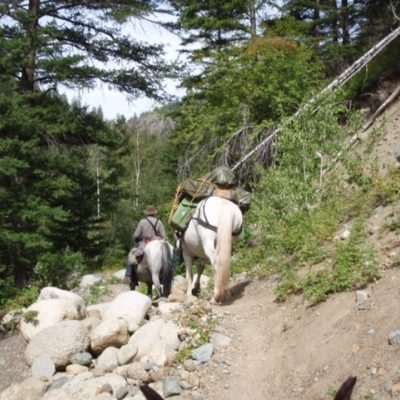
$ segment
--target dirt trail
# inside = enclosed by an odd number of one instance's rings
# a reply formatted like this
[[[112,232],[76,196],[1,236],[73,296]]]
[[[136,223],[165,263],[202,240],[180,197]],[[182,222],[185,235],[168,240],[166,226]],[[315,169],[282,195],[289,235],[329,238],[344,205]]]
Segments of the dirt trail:
[[[354,397],[371,395],[378,399],[392,399],[391,394],[400,390],[396,385],[400,382],[399,359],[400,347],[388,345],[389,332],[400,329],[400,270],[386,270],[381,280],[367,289],[368,298],[361,308],[357,307],[355,292],[343,293],[333,296],[324,303],[309,309],[300,297],[294,298],[284,304],[274,303],[273,284],[270,280],[249,282],[242,295],[231,303],[215,310],[219,315],[219,332],[230,336],[232,340],[231,346],[222,352],[216,352],[214,361],[203,370],[204,384],[202,391],[204,398],[216,400],[241,399],[263,400],[302,399],[332,399],[332,393],[347,376],[354,375],[359,377]]]

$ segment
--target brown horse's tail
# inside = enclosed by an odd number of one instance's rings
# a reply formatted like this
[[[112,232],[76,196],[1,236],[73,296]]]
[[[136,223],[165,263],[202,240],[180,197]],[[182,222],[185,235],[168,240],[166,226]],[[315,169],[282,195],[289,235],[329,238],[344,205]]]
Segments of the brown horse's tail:
[[[222,207],[217,231],[216,255],[215,266],[215,280],[214,299],[216,302],[220,302],[224,299],[225,289],[228,283],[230,275],[230,270],[232,246],[233,215],[231,207]]]

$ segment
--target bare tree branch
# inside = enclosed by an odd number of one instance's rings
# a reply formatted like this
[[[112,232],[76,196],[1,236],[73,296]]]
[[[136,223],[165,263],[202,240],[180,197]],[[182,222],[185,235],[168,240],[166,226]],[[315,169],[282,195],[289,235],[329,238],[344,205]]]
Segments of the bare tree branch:
[[[393,15],[395,18],[396,19],[399,21],[400,21],[400,17],[396,14],[395,8],[393,4],[392,0],[390,0],[390,3]]]

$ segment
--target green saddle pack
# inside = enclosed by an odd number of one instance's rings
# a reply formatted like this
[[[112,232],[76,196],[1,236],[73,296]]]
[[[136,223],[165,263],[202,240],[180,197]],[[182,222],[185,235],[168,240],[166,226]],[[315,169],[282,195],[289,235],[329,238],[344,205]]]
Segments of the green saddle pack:
[[[191,218],[195,211],[198,203],[190,201],[191,200],[185,197],[179,204],[170,221],[170,225],[176,229],[180,231],[185,231],[189,223]]]

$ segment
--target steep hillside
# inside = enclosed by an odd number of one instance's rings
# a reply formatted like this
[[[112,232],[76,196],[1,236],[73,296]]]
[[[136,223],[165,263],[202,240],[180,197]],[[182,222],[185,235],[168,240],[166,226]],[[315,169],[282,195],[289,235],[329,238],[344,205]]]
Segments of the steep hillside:
[[[398,364],[400,344],[389,344],[389,337],[393,332],[400,331],[400,268],[400,196],[397,190],[397,200],[388,204],[384,202],[368,213],[367,227],[369,234],[368,240],[378,251],[381,278],[361,291],[355,290],[332,295],[324,302],[312,307],[305,301],[303,296],[290,296],[285,303],[276,302],[277,276],[273,275],[263,279],[251,279],[245,275],[236,276],[232,282],[232,300],[221,306],[213,306],[212,311],[218,321],[216,331],[230,338],[230,343],[224,347],[215,347],[212,360],[196,370],[200,380],[196,390],[184,392],[178,399],[216,400],[249,399],[255,400],[308,399],[332,399],[334,391],[347,376],[356,375],[358,379],[353,399],[387,400],[400,397],[400,378]],[[400,168],[400,100],[391,105],[352,149],[361,159],[377,161],[379,174],[383,176],[394,167]],[[0,340],[0,392],[13,382],[18,382],[31,373],[22,360],[26,344],[18,334]],[[350,215],[348,221],[338,231],[334,241],[345,241],[347,230],[353,222]],[[300,274],[308,275],[312,267],[304,267]]]
[[[255,400],[270,399],[331,399],[334,391],[347,376],[355,375],[359,378],[353,399],[391,399],[400,397],[400,378],[398,368],[399,344],[389,344],[389,334],[400,330],[400,294],[399,290],[400,278],[400,182],[398,182],[398,201],[391,205],[381,205],[371,211],[371,215],[367,222],[370,244],[378,250],[381,279],[370,285],[361,292],[352,291],[333,295],[325,302],[310,308],[302,296],[292,297],[283,304],[277,303],[274,291],[278,282],[274,276],[264,280],[238,282],[234,288],[235,295],[233,301],[219,309],[219,330],[232,338],[232,347],[215,355],[213,363],[204,372],[204,397],[219,400],[251,398]],[[400,168],[400,102],[398,99],[375,123],[362,137],[362,142],[352,148],[361,157],[369,157],[378,163],[380,175],[384,175],[394,167]],[[345,232],[352,222],[351,217],[343,227],[334,240],[345,240]],[[304,268],[303,275],[309,271]]]

